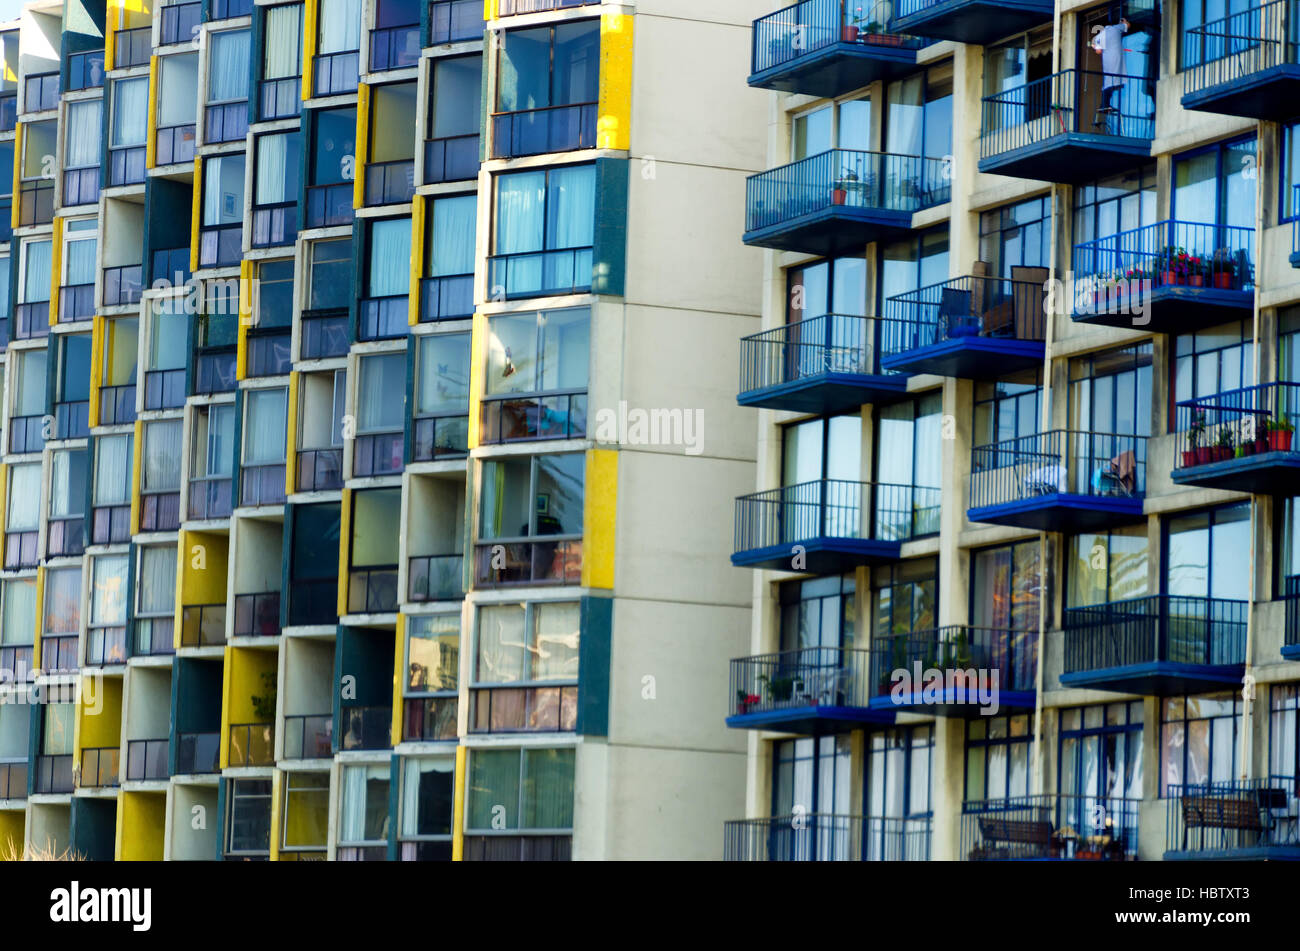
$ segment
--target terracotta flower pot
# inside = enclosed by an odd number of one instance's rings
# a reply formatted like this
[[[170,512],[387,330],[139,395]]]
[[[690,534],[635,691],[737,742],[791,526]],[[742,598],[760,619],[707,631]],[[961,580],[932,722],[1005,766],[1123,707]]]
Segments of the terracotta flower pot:
[[[835,188],[832,193],[832,202],[836,205],[843,205],[846,203],[847,193],[845,189]]]
[[[1195,449],[1196,464],[1201,465],[1210,463],[1213,459],[1212,447],[1202,446]]]
[[[1182,283],[1177,272],[1173,271],[1160,272],[1161,283],[1167,285],[1173,285]]]
[[[852,43],[857,43],[860,29],[857,25],[844,25],[842,31],[842,38],[843,42]]]
[[[1233,274],[1224,272],[1217,272],[1213,274],[1213,286],[1217,289],[1231,290],[1233,287]]]
[[[1279,430],[1271,430],[1268,434],[1268,442],[1270,451],[1290,451],[1292,443],[1293,433],[1289,431]]]
[[[1188,279],[1188,285],[1196,287],[1200,287],[1204,285],[1204,279],[1202,274],[1191,274]]]
[[[1187,468],[1196,465],[1196,456],[1197,454],[1195,450],[1186,450],[1182,452],[1182,467]]]

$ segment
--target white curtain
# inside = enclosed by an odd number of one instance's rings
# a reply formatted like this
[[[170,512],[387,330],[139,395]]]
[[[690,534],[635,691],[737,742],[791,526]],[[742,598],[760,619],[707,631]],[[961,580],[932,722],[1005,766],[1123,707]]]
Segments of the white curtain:
[[[102,101],[96,100],[69,103],[66,118],[65,147],[65,163],[68,168],[83,168],[98,166],[102,159],[100,152],[102,116]]]
[[[142,549],[140,561],[139,596],[139,610],[141,614],[157,615],[170,613],[174,610],[177,554],[175,548],[156,546]]]
[[[275,464],[284,462],[286,457],[287,409],[287,390],[281,388],[269,390],[247,390],[247,412],[244,436],[244,453],[243,464],[248,465]]]
[[[52,459],[51,492],[51,518],[61,518],[84,514],[85,466],[85,450],[54,452]]]
[[[595,204],[595,166],[586,166],[552,169],[550,173],[546,248],[550,249],[588,247],[593,245]]]
[[[300,76],[299,56],[301,47],[300,15],[302,7],[298,4],[268,7],[266,15],[265,58],[264,78],[269,80]]]
[[[201,475],[213,477],[231,477],[233,470],[233,437],[234,409],[232,404],[212,406],[209,411],[206,445],[206,465]]]
[[[46,404],[46,386],[47,350],[38,350],[22,352],[18,370],[19,376],[15,395],[17,404],[13,415],[25,416],[40,415],[44,412]]]
[[[257,175],[255,203],[259,205],[270,205],[289,200],[290,196],[286,196],[288,175],[287,162],[289,154],[290,134],[277,134],[260,136],[257,140]]]
[[[125,623],[125,597],[127,574],[127,555],[114,556],[101,556],[94,559],[92,577],[91,625],[119,626]]]
[[[132,449],[131,445],[132,437],[128,435],[100,437],[95,440],[95,471],[93,495],[93,503],[98,506],[118,505],[130,501],[129,476]]]
[[[574,602],[540,603],[533,607],[534,615],[535,641],[531,652],[532,662],[531,680],[538,681],[547,680],[576,681],[578,677],[579,655],[579,613],[578,604]]]
[[[404,413],[405,354],[393,354],[380,356],[368,356],[361,359],[361,376],[357,394],[358,416],[358,427],[361,432],[375,432],[390,431],[401,426]]]
[[[36,615],[35,579],[6,580],[3,584],[3,638],[3,644],[33,644]]]
[[[50,299],[51,277],[52,241],[47,240],[30,242],[24,245],[25,251],[25,270],[22,302],[27,303],[48,301]]]
[[[250,52],[248,30],[211,32],[209,52],[209,84],[208,101],[212,103],[229,102],[248,98],[248,89]]]
[[[180,482],[180,465],[182,445],[182,424],[179,419],[147,424],[145,432],[145,443],[143,449],[143,489],[150,492],[178,490]]]
[[[510,254],[542,250],[543,216],[545,205],[546,171],[531,171],[504,175],[498,177],[496,254]]]
[[[90,238],[68,241],[66,247],[66,283],[70,286],[91,284],[95,283],[95,273],[97,241],[93,234]]]
[[[370,791],[370,782],[374,780],[376,789],[386,788],[389,769],[388,765],[378,766],[350,766],[344,768],[343,796],[340,823],[340,843],[359,843],[368,841],[366,824],[368,795]],[[373,832],[378,835],[380,829]]]
[[[161,73],[158,94],[158,127],[167,127],[192,124],[196,121],[198,78],[198,53],[193,54],[171,55],[162,58],[160,64]]]
[[[420,777],[425,768],[430,768],[435,765],[433,761],[414,759],[408,759],[403,762],[400,817],[400,837],[413,837],[419,834],[419,807]]]
[[[41,493],[41,466],[38,462],[31,464],[11,466],[9,490],[9,503],[6,523],[8,532],[23,532],[36,530],[39,526],[40,499]]]
[[[479,612],[478,648],[474,678],[475,683],[490,684],[512,683],[527,679],[526,668],[526,656],[529,646],[526,642],[524,608],[519,605],[494,605],[482,607]]]
[[[321,0],[319,9],[320,27],[319,53],[326,54],[360,50],[361,8],[359,0]]]
[[[433,212],[432,277],[473,274],[476,233],[477,198],[473,195],[435,200]]]
[[[148,113],[148,101],[149,79],[143,78],[116,81],[113,85],[113,109],[110,148],[141,146],[145,144]]]
[[[369,297],[380,297],[402,295],[409,292],[411,228],[410,220],[404,218],[377,221],[372,225],[370,249],[369,278]]]

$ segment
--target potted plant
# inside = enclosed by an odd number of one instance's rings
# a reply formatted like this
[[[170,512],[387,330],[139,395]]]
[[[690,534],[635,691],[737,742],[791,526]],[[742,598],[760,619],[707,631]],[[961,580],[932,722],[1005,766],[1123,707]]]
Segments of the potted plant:
[[[1205,418],[1204,413],[1198,411],[1193,418],[1193,422],[1188,434],[1188,450],[1183,451],[1182,457],[1183,467],[1191,467],[1208,461],[1208,449],[1202,446],[1205,432]]]
[[[1272,451],[1290,452],[1293,440],[1294,426],[1284,414],[1276,419],[1271,419],[1268,423],[1268,448]]]
[[[1186,260],[1187,278],[1188,285],[1198,287],[1204,286],[1205,282],[1205,266],[1203,260],[1198,256],[1188,256]]]
[[[791,675],[780,675],[773,677],[764,674],[759,676],[758,681],[765,686],[768,699],[773,702],[789,701],[792,697],[795,678]]]
[[[844,5],[842,3],[843,18],[842,37],[842,41],[848,43],[854,43],[858,42],[861,29],[859,25],[861,21],[861,7],[857,8],[852,16],[849,15]]]
[[[1231,251],[1226,248],[1220,248],[1214,252],[1211,264],[1211,280],[1214,288],[1219,289],[1232,290],[1235,286],[1236,261]]]
[[[757,694],[747,693],[745,690],[741,689],[737,691],[737,709],[740,714],[746,714],[761,702],[761,697]]]
[[[1223,461],[1232,458],[1234,449],[1234,436],[1230,427],[1225,426],[1220,428],[1215,446],[1214,461]]]
[[[1159,267],[1160,282],[1165,285],[1185,284],[1188,272],[1188,256],[1184,248],[1171,245],[1165,249],[1160,260]]]

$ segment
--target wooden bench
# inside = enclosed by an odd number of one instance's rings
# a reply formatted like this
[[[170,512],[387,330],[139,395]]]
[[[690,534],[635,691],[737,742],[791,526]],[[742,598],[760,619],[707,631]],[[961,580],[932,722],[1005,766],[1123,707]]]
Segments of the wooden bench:
[[[1041,821],[984,816],[979,819],[981,838],[986,843],[1004,842],[1011,846],[1028,846],[1032,848],[1022,850],[1013,850],[1033,857],[1047,857],[1050,853],[1053,836],[1052,824],[1047,821]],[[999,850],[981,849],[987,853],[986,857],[996,857],[993,853]]]
[[[1184,797],[1182,801],[1183,830],[1183,846],[1186,850],[1189,830],[1193,828],[1211,828],[1248,831],[1262,834],[1265,828],[1259,804],[1252,798],[1233,796],[1194,795]]]

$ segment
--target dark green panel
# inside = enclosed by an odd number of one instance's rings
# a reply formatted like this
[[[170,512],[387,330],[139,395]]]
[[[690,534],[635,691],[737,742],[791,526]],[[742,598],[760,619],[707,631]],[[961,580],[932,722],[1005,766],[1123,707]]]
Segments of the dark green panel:
[[[608,735],[613,602],[611,598],[582,598],[580,611],[579,682],[576,732],[583,735],[604,737]]]
[[[83,859],[89,861],[110,861],[114,859],[117,800],[74,796],[70,804],[70,836],[72,849]]]
[[[593,294],[624,296],[627,238],[627,215],[630,163],[625,159],[602,158],[596,161],[596,219],[594,233],[593,272]]]

